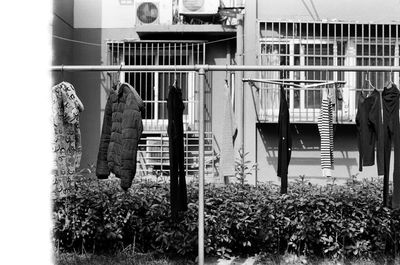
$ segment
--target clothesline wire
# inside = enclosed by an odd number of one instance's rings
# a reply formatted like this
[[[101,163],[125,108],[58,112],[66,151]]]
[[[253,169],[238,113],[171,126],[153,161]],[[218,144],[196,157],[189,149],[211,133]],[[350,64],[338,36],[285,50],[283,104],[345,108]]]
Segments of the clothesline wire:
[[[55,38],[63,40],[72,42],[77,43],[89,45],[100,46],[100,47],[104,45],[101,44],[88,42],[75,40],[73,39],[66,38],[58,36],[53,34],[52,36]]]
[[[311,16],[314,21],[315,21],[315,18],[308,6],[305,2],[304,0],[301,0],[304,6],[308,12],[310,16]]]

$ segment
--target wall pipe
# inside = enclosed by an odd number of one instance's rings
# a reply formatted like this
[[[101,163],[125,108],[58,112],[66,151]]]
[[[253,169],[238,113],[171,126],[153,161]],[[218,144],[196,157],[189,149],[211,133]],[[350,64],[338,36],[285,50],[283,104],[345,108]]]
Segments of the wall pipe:
[[[161,71],[165,72],[168,71],[172,72],[181,71],[198,71],[200,79],[199,82],[199,113],[199,186],[199,215],[198,220],[199,224],[198,231],[198,261],[200,265],[204,265],[204,129],[204,95],[205,75],[206,71],[280,71],[284,70],[291,71],[338,71],[359,72],[363,71],[378,72],[400,72],[400,67],[380,66],[355,66],[351,67],[347,66],[272,66],[246,65],[177,65],[163,66],[155,65],[151,66],[113,65],[62,65],[60,66],[52,66],[50,71],[122,71]]]
[[[332,71],[355,72],[400,72],[400,66],[390,67],[392,66],[278,66],[243,65],[170,65],[166,66],[156,65],[145,66],[131,65],[66,65],[63,66],[60,65],[56,66],[52,66],[50,70],[53,71],[114,71],[127,71],[131,72],[140,71],[161,71],[165,72],[186,71],[200,71],[201,68],[205,71],[278,71]]]

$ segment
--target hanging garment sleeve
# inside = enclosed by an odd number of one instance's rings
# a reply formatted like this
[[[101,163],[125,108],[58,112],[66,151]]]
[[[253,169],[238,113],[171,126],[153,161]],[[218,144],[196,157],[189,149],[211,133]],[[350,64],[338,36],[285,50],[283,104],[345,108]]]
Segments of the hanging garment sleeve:
[[[83,109],[83,105],[77,96],[74,88],[71,84],[64,82],[63,81],[64,87],[63,85],[63,89],[61,89],[61,93],[64,111],[64,117],[65,121],[71,124],[74,124],[79,122],[79,113],[84,110]]]
[[[108,177],[110,173],[107,160],[107,153],[110,141],[111,136],[112,118],[112,93],[115,92],[111,92],[107,100],[103,121],[102,130],[99,147],[99,150],[97,158],[96,172],[96,176],[100,179],[104,179]]]
[[[235,167],[234,160],[234,140],[236,135],[237,127],[235,121],[233,110],[230,98],[230,93],[229,88],[225,83],[224,88],[224,98],[223,100],[224,104],[223,109],[224,107],[223,114],[223,127],[221,147],[220,170],[221,174],[224,178],[224,182],[227,184],[228,180],[225,176],[235,176],[234,165]]]
[[[392,83],[392,86],[394,86],[396,94],[397,95],[395,99],[396,105],[394,113],[393,111],[394,118],[393,123],[394,126],[393,131],[394,137],[393,141],[394,145],[394,160],[393,183],[392,206],[393,209],[399,209],[400,207],[400,132],[399,109],[399,95],[400,97],[399,91],[396,85]]]
[[[377,136],[376,149],[377,147],[376,154],[378,174],[379,175],[384,175],[384,139],[383,118],[383,110],[382,97],[382,93],[380,90],[379,94],[379,98],[375,101],[377,105],[376,108],[377,109],[379,113],[377,116],[377,127],[376,125],[377,131]]]
[[[356,120],[357,134],[357,143],[359,154],[359,171],[362,172],[363,168],[363,143],[362,139],[363,135],[362,127],[367,121],[365,118],[364,102],[364,98],[362,94],[359,96],[358,103],[356,117],[355,122]]]

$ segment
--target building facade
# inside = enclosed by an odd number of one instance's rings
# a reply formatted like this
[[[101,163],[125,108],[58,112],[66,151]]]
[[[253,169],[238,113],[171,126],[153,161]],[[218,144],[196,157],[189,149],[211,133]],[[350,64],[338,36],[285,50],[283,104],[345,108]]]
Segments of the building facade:
[[[228,65],[242,62],[246,65],[340,66],[399,66],[400,30],[399,19],[400,3],[396,0],[390,0],[380,4],[376,1],[351,1],[341,0],[330,3],[320,0],[309,1],[213,0],[66,0],[54,2],[53,41],[53,65],[121,65],[190,65],[195,64]],[[140,145],[138,172],[142,175],[168,175],[168,137],[166,133],[166,97],[169,85],[175,82],[182,88],[185,106],[184,120],[185,138],[185,162],[187,175],[196,175],[198,170],[198,77],[196,72],[152,72],[118,73],[93,72],[57,73],[53,75],[54,83],[65,79],[73,84],[85,106],[81,121],[83,152],[82,167],[96,162],[103,113],[108,91],[118,79],[129,83],[137,89],[147,106],[143,114],[144,132]],[[277,121],[279,106],[279,85],[257,83],[255,87],[241,81],[239,72],[208,72],[206,78],[206,105],[205,109],[206,125],[206,172],[209,179],[221,180],[219,172],[219,160],[223,131],[223,111],[224,83],[228,82],[237,120],[240,125],[240,105],[244,105],[243,128],[239,126],[238,135],[235,145],[236,154],[241,145],[240,139],[244,139],[243,143],[246,159],[257,164],[257,170],[252,171],[246,180],[251,184],[258,182],[280,182],[276,175],[278,134]],[[358,154],[355,118],[358,96],[367,79],[374,87],[383,87],[388,78],[399,84],[399,74],[381,73],[328,72],[324,71],[259,72],[243,72],[244,78],[278,79],[287,78],[304,82],[323,81],[342,81],[346,84],[340,89],[341,99],[335,101],[334,122],[334,153],[335,161],[334,176],[338,181],[348,179],[352,176],[369,177],[376,176],[376,167],[369,167],[358,173]],[[306,90],[292,88],[287,91],[292,124],[293,146],[292,158],[289,168],[289,180],[303,176],[313,182],[325,183],[326,179],[322,177],[320,164],[319,135],[317,126],[322,92],[320,88]],[[238,32],[238,12],[243,14],[243,33]],[[243,53],[236,52],[243,45]]]

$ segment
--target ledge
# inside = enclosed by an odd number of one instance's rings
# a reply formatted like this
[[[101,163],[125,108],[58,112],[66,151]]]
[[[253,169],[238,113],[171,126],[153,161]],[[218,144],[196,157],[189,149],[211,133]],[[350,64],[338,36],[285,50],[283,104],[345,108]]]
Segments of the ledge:
[[[176,25],[142,25],[135,27],[135,31],[136,31],[140,38],[147,37],[165,35],[170,38],[178,35],[180,36],[185,35],[192,37],[193,36],[201,36],[207,39],[207,37],[224,36],[236,36],[236,28],[229,26],[224,26],[217,24],[202,24],[198,25],[186,24],[178,24]]]

